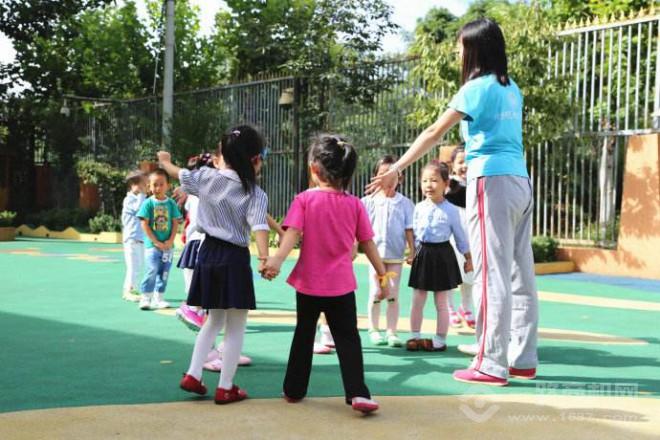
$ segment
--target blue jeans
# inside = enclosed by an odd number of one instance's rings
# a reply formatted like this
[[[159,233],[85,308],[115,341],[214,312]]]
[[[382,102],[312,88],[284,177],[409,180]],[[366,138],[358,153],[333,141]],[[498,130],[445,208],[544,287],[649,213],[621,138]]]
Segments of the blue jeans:
[[[169,273],[172,263],[173,251],[171,250],[164,252],[155,247],[150,248],[146,248],[144,252],[145,256],[145,273],[140,288],[141,293],[148,294],[153,292],[164,293],[167,283]]]

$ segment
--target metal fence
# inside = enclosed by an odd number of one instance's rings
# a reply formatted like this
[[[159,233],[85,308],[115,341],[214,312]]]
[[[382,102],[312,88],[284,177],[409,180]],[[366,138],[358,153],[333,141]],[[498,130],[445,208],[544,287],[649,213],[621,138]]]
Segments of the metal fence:
[[[535,189],[534,235],[552,235],[565,242],[605,246],[614,246],[617,238],[626,145],[629,136],[660,131],[660,78],[660,14],[610,23],[596,24],[559,32],[563,42],[558,50],[547,52],[552,67],[547,74],[570,77],[569,97],[575,110],[571,131],[560,140],[527,147],[527,159]],[[417,61],[411,59],[399,61],[382,61],[354,68],[326,82],[287,77],[219,87],[175,95],[174,147],[193,153],[217,144],[220,127],[246,122],[258,125],[269,141],[271,152],[260,183],[269,194],[271,214],[282,217],[295,194],[306,186],[306,162],[304,155],[311,125],[309,118],[317,118],[316,126],[349,135],[360,149],[360,164],[351,189],[359,196],[372,174],[372,166],[382,154],[402,155],[421,130],[407,119],[414,109],[414,97],[425,87],[410,74]],[[87,144],[94,155],[121,147],[121,153],[108,156],[127,163],[160,144],[160,106],[156,97],[103,107],[99,121],[89,122]],[[419,200],[418,174],[424,158],[407,170],[401,190],[414,200]],[[375,89],[364,88],[360,79],[368,79]],[[438,156],[433,151],[425,159]],[[291,99],[280,101],[287,93]]]
[[[660,49],[660,15],[640,17],[625,21],[592,25],[558,33],[565,40],[559,50],[547,53],[553,68],[549,75],[566,75],[571,79],[570,100],[577,110],[574,115],[572,131],[559,141],[543,143],[528,149],[528,162],[535,188],[535,205],[534,235],[551,235],[566,243],[591,244],[607,247],[615,246],[618,233],[626,147],[629,136],[659,131],[660,107],[660,67],[658,60]]]

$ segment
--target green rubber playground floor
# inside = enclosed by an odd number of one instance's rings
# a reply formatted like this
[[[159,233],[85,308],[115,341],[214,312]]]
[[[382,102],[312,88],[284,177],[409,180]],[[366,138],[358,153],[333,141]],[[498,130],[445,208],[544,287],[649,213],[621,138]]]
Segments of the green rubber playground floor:
[[[122,246],[49,240],[22,240],[0,244],[0,333],[3,347],[0,351],[0,412],[77,406],[190,401],[190,395],[179,391],[178,380],[187,368],[195,335],[172,316],[138,310],[137,305],[120,299],[124,268]],[[596,300],[599,305],[582,305],[566,300],[546,300],[541,293],[540,317],[541,337],[539,349],[540,364],[536,381],[512,381],[510,387],[486,389],[487,393],[601,395],[660,398],[660,282],[572,274],[536,277],[539,291],[583,296]],[[464,393],[471,386],[451,380],[453,370],[467,367],[470,359],[456,350],[457,344],[473,342],[473,335],[450,335],[447,353],[411,353],[401,349],[371,346],[366,331],[362,331],[367,383],[375,396],[456,395]],[[253,366],[240,368],[235,381],[257,398],[279,398],[294,324],[269,323],[266,318],[249,321],[243,352],[253,358]],[[295,261],[290,259],[282,270],[283,276],[272,283],[255,278],[258,308],[264,311],[294,312],[294,291],[284,281]],[[315,356],[309,397],[339,396],[343,393],[336,355]],[[182,272],[174,267],[165,298],[175,305],[184,300]],[[358,281],[358,313],[366,315],[367,289],[367,266],[355,264]],[[411,293],[408,288],[401,287],[401,323],[407,326]],[[205,372],[205,382],[214,386],[218,374]],[[429,299],[425,319],[436,319]]]

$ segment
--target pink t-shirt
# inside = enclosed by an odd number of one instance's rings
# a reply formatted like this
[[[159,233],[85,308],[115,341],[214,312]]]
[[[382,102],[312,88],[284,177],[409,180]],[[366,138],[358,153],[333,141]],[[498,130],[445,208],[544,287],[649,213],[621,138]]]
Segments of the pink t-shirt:
[[[352,247],[356,240],[360,242],[372,239],[374,235],[365,207],[358,198],[345,192],[311,189],[297,195],[291,205],[283,224],[283,228],[292,227],[303,232],[300,256],[296,265],[287,280],[298,292],[310,295],[327,297],[344,295],[356,290],[357,285],[352,263]]]

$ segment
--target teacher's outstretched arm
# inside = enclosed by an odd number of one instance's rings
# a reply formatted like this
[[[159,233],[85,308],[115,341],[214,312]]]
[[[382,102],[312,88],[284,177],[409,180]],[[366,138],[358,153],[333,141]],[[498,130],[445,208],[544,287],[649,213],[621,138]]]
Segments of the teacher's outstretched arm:
[[[374,193],[382,189],[386,189],[393,188],[398,181],[398,173],[416,161],[431,149],[453,126],[457,124],[464,118],[464,114],[452,109],[447,109],[440,117],[437,121],[425,129],[417,138],[409,148],[397,162],[389,167],[388,171],[372,178],[366,189],[367,194]]]

